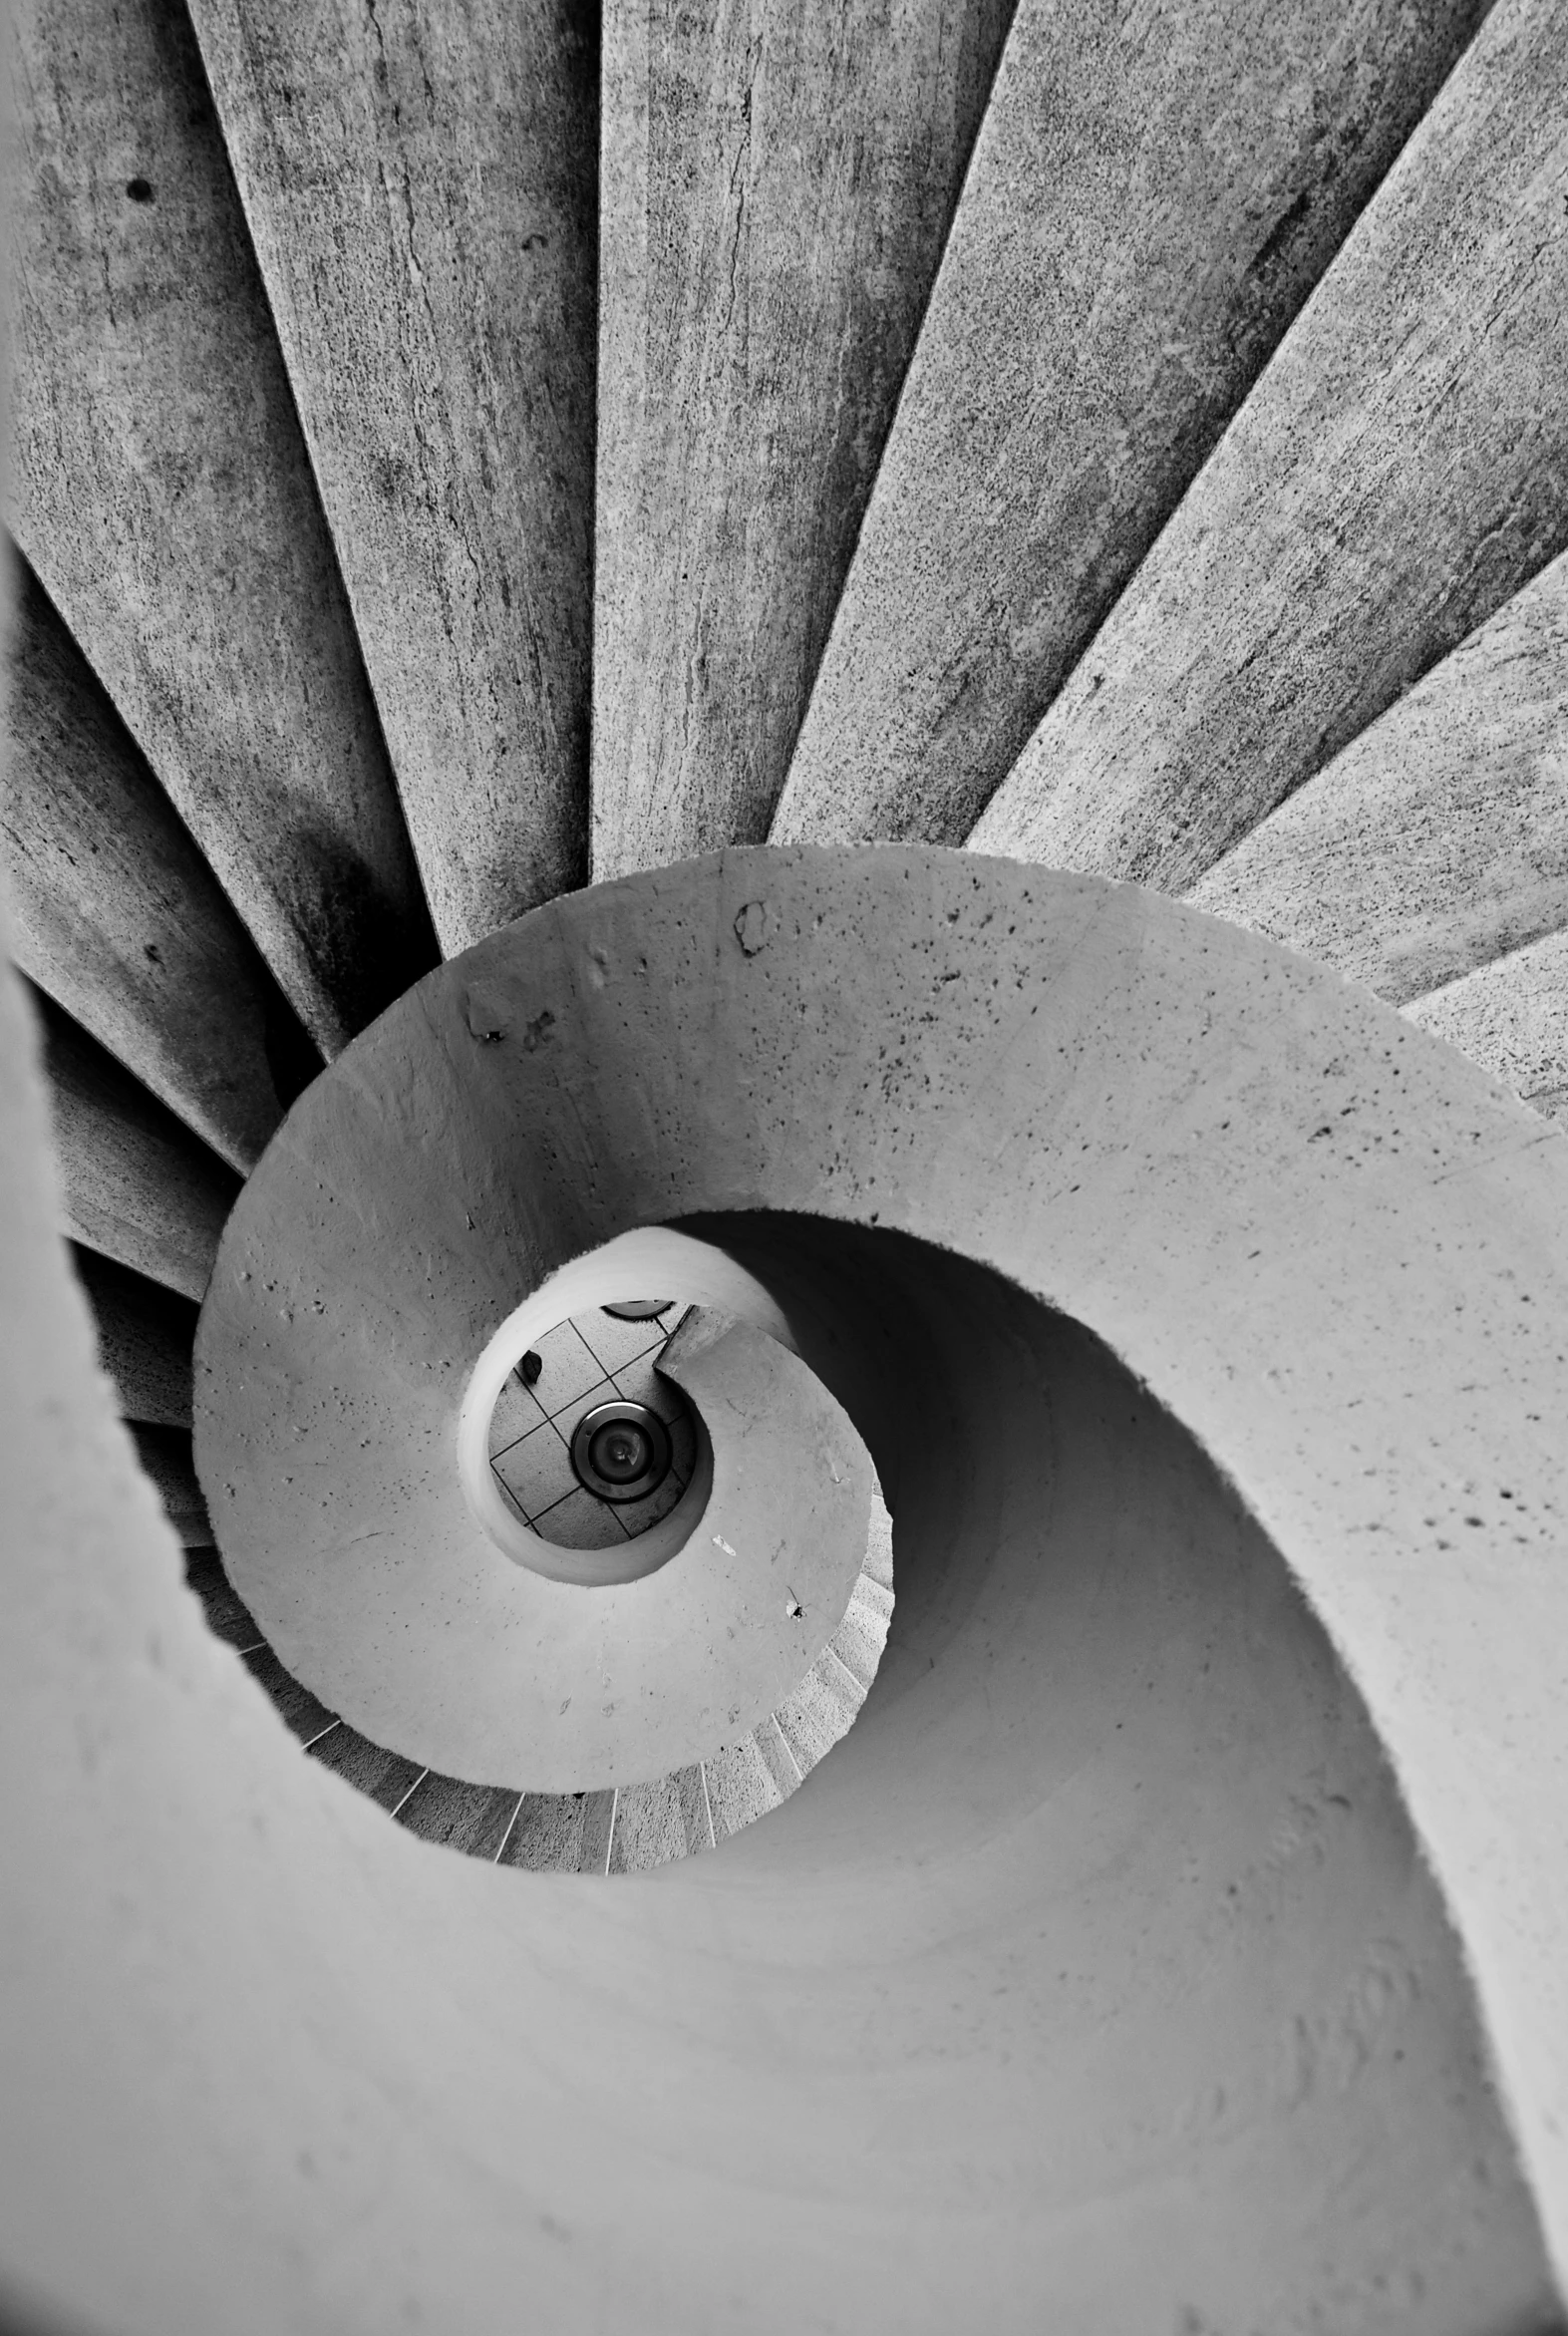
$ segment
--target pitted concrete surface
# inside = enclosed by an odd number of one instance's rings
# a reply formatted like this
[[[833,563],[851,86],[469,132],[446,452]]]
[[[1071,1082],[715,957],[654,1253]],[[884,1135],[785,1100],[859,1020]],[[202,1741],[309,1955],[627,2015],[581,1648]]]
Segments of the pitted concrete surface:
[[[1397,1005],[1416,999],[1568,926],[1568,558],[1556,559],[1318,775],[1257,827],[1184,895],[1193,903],[1339,967]],[[1516,1085],[1495,1057],[1473,1051],[1456,1035],[1452,1040],[1504,1084]]]
[[[329,1056],[433,959],[429,922],[293,400],[188,21],[158,0],[29,0],[15,11],[18,164],[12,234],[10,526],[315,1041]]]
[[[593,492],[598,59],[594,15],[565,1],[378,7],[338,0],[304,9],[275,0],[195,0],[194,19],[438,933],[448,954],[583,877],[586,864]]]
[[[1024,0],[1013,25],[776,820],[773,841],[849,841],[871,836],[961,843],[1092,639],[1486,11],[1480,0],[1410,9],[1399,0],[1184,0],[1123,11]]]
[[[1012,13],[1013,0],[910,0],[870,11],[783,0],[759,10],[691,0],[680,8],[612,7],[604,13],[593,744],[593,873],[605,877],[768,834]]]
[[[1507,599],[1568,541],[1568,432],[1555,386],[1568,359],[1568,243],[1559,230],[1568,189],[1568,45],[1531,0],[1498,0],[972,834],[974,846],[1182,890]]]
[[[9,747],[0,817],[19,966],[235,1168],[248,1171],[283,1115],[268,1046],[288,1012],[244,926],[129,737],[84,658],[34,580],[24,576],[16,613],[6,710]],[[300,1033],[292,1050],[308,1059],[312,1051]]]

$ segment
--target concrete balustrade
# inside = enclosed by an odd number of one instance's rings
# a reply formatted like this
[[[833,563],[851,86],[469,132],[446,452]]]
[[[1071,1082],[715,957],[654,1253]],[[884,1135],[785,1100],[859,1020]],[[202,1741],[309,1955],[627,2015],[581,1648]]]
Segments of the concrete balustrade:
[[[662,1222],[722,1250],[770,1291],[809,1368],[863,1437],[894,1516],[898,1596],[886,1653],[857,1723],[787,1803],[711,1853],[598,1887],[441,1854],[298,1751],[196,1611],[90,1363],[88,1323],[49,1233],[37,1099],[14,1083],[4,1121],[6,1273],[38,1323],[26,1370],[5,1354],[10,1567],[0,1724],[31,1785],[0,1814],[0,1850],[19,1884],[0,2034],[20,2154],[0,2188],[0,2254],[16,2292],[88,2321],[246,2329],[508,2325],[519,2291],[548,2327],[834,2328],[1288,2326],[1329,2309],[1341,2329],[1552,2326],[1564,2252],[1564,1916],[1560,1362],[1568,1203],[1560,1137],[1408,1022],[1271,944],[1135,890],[960,854],[743,851],[576,895],[479,944],[350,1049],[311,1120],[333,1156],[399,1159],[373,1209],[280,1134],[267,1164],[298,1202],[300,1270],[278,1273],[276,1344],[248,1349],[251,1389],[313,1435],[339,1397],[284,1370],[337,1303],[431,1429],[394,1467],[455,1470],[463,1369],[497,1320],[496,1253],[531,1282],[635,1226]],[[445,1313],[420,1353],[421,1272],[354,1278],[369,1239],[425,1256]]]

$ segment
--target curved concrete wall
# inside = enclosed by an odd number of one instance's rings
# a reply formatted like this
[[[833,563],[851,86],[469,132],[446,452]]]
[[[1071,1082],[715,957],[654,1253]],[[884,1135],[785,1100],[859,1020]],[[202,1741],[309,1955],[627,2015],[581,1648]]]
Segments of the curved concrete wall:
[[[402,1008],[352,1048],[332,1083],[342,1111],[448,1132],[427,1239],[467,1263],[476,1350],[511,1300],[480,1272],[464,1216],[501,1232],[529,1279],[630,1224],[664,1219],[722,1243],[774,1290],[808,1361],[860,1427],[894,1511],[899,1600],[883,1666],[856,1728],[787,1805],[713,1855],[598,1890],[442,1857],[294,1754],[234,1660],[206,1637],[88,1367],[88,1341],[33,1178],[0,1216],[23,1246],[6,1268],[42,1326],[28,1372],[6,1356],[21,1549],[1,1651],[6,1738],[37,1788],[5,1804],[8,1871],[32,1877],[6,1939],[5,2072],[28,2139],[0,2191],[0,2256],[17,2286],[112,2328],[492,2329],[527,2311],[547,2328],[1106,2329],[1544,2330],[1556,2311],[1533,2208],[1515,2167],[1440,1882],[1473,1968],[1538,2203],[1560,2248],[1562,1719],[1552,1680],[1568,1596],[1534,1523],[1564,1492],[1555,1428],[1565,1186],[1557,1139],[1399,1019],[1268,945],[1127,889],[938,853],[742,853],[579,895],[502,933],[420,987],[436,1068],[412,1090],[369,1076]],[[465,989],[478,973],[516,999],[515,1033],[469,1075]]]

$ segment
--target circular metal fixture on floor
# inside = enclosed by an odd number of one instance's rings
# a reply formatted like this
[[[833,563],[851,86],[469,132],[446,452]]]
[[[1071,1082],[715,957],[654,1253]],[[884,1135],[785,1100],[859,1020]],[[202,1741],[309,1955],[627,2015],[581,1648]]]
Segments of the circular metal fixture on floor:
[[[582,1486],[603,1501],[628,1503],[651,1495],[664,1482],[672,1464],[672,1442],[664,1421],[647,1406],[631,1401],[609,1401],[588,1411],[578,1423],[570,1443],[571,1464]]]
[[[660,1300],[634,1300],[605,1304],[601,1310],[605,1314],[619,1320],[636,1321],[653,1319],[668,1311],[674,1302],[670,1299]]]

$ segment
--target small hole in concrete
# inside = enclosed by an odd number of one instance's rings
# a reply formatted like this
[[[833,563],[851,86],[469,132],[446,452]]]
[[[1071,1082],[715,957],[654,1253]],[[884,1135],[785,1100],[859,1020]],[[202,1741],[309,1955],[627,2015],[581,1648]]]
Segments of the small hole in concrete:
[[[135,202],[144,204],[153,202],[155,198],[155,191],[151,182],[144,176],[138,175],[131,178],[127,184],[126,191],[129,198]]]

